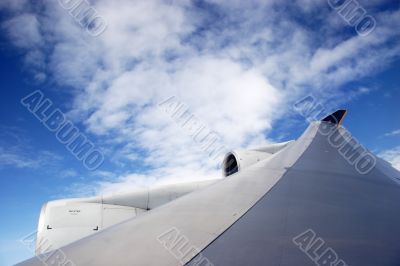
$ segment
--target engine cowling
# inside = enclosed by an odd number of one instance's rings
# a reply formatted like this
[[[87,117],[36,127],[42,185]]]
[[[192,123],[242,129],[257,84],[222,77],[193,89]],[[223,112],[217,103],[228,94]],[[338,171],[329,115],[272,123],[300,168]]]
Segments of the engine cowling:
[[[181,183],[169,184],[134,190],[126,193],[119,193],[88,198],[68,199],[51,201],[43,205],[40,215],[36,243],[36,254],[38,255],[50,252],[78,240],[103,230],[111,226],[127,220],[132,219],[150,210],[165,204],[185,195],[215,183],[217,180],[204,181]]]
[[[224,159],[223,166],[223,173],[225,177],[232,175],[248,167],[257,163],[270,157],[274,154],[282,150],[294,141],[289,141],[287,142],[273,144],[254,149],[250,150],[235,150],[227,154]]]

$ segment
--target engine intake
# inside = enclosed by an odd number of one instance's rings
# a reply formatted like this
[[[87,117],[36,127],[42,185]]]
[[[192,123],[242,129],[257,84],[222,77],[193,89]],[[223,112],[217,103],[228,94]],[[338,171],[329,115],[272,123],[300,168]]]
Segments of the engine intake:
[[[294,141],[290,141],[288,142],[273,144],[250,150],[237,150],[230,152],[225,156],[223,164],[223,173],[225,177],[235,174],[248,167],[257,163],[270,157],[274,154],[280,151]]]

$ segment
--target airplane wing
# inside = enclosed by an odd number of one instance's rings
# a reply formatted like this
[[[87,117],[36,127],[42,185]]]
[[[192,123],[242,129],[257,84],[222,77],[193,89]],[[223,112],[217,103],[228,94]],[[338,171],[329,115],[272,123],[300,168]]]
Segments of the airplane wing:
[[[289,143],[281,150],[239,171],[204,189],[199,190],[145,213],[139,217],[118,224],[52,252],[35,257],[19,265],[115,265],[162,266],[189,265],[194,266],[270,265],[283,266],[329,265],[340,266],[351,265],[374,266],[400,266],[400,174],[386,162],[376,157],[360,145],[340,123],[345,113],[340,111],[319,122],[313,122],[298,140]]]

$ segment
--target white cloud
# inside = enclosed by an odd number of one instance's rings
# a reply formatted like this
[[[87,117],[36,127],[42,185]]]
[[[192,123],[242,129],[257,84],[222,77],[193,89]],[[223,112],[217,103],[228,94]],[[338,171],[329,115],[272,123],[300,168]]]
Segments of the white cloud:
[[[45,64],[46,60],[45,56],[43,52],[44,38],[41,33],[41,26],[38,18],[36,14],[32,13],[26,12],[15,16],[9,19],[2,24],[2,28],[6,33],[12,44],[19,48],[24,49],[26,53],[24,60],[25,65],[35,77],[36,81],[41,81],[45,80],[45,75],[43,72],[46,66]],[[14,3],[6,6],[12,10],[21,10],[28,4],[23,1],[17,1]],[[0,6],[0,11],[2,7]]]
[[[381,152],[379,155],[381,157],[392,164],[392,166],[400,171],[400,146],[399,146],[392,149]]]
[[[26,149],[26,147],[22,148],[17,146],[10,147],[0,147],[0,168],[8,167],[23,168],[37,168],[47,166],[51,166],[53,162],[61,160],[61,157],[51,152],[47,151],[39,151],[33,152],[32,150]]]
[[[47,62],[46,78],[53,79],[63,86],[71,86],[75,89],[73,107],[69,114],[86,125],[87,129],[98,136],[107,148],[109,157],[120,166],[143,165],[137,169],[132,166],[127,173],[100,184],[99,191],[108,191],[142,184],[143,179],[152,182],[175,178],[189,180],[220,175],[214,164],[195,142],[156,105],[166,98],[174,95],[188,106],[190,111],[212,130],[217,132],[225,146],[235,148],[266,142],[266,136],[276,119],[287,113],[293,100],[305,94],[313,93],[323,101],[335,98],[340,92],[336,88],[347,82],[370,74],[386,65],[398,55],[399,46],[386,44],[399,39],[399,11],[376,13],[379,25],[374,32],[367,37],[339,34],[347,26],[327,4],[308,0],[296,1],[207,1],[207,7],[184,1],[132,1],[124,0],[112,1],[100,0],[92,3],[108,24],[107,30],[96,39],[91,36],[55,1],[43,1],[43,13],[26,15],[33,23],[25,30],[20,29],[24,19],[19,14],[4,24],[15,46],[27,48],[44,45],[49,53],[40,59],[39,54],[28,53],[26,61],[35,67],[35,62]],[[307,15],[311,21],[301,22],[291,12],[300,12]],[[367,91],[355,90],[348,95],[359,95]]]
[[[396,129],[398,130],[394,130],[383,135],[386,137],[399,136],[400,136],[400,129]]]
[[[28,0],[2,0],[0,3],[0,9],[2,9],[12,11],[21,11],[30,7],[28,7],[29,5]]]
[[[41,167],[45,167],[49,170],[63,158],[51,151],[45,150],[39,150],[33,147],[29,138],[24,137],[26,133],[14,127],[0,126],[0,168],[7,168],[9,167],[23,169],[36,169]]]
[[[13,166],[19,168],[34,168],[38,166],[39,165],[38,161],[27,158],[23,156],[23,155],[16,152],[11,151],[7,151],[3,148],[0,148],[0,166]]]
[[[6,29],[10,39],[14,45],[20,48],[28,48],[30,49],[34,47],[40,46],[42,42],[42,37],[40,33],[40,26],[38,20],[34,14],[30,14],[24,13],[26,14],[19,15],[3,23],[3,27]]]
[[[59,177],[64,178],[68,178],[75,177],[79,174],[73,169],[67,169],[60,171],[59,176]]]

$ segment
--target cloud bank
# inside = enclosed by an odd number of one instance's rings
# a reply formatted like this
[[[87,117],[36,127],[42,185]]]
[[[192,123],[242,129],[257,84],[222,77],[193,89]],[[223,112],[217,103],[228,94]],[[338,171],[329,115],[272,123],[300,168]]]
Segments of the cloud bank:
[[[399,170],[400,172],[400,146],[387,150],[380,153],[379,156],[385,160],[391,163],[393,167]]]
[[[69,91],[74,98],[69,113],[72,118],[84,124],[87,131],[97,136],[110,160],[121,172],[120,177],[99,181],[94,193],[109,192],[160,181],[193,180],[216,177],[221,174],[213,162],[190,137],[158,107],[158,103],[172,96],[177,97],[212,130],[217,132],[225,146],[234,148],[252,146],[272,141],[267,137],[277,119],[290,113],[293,101],[310,93],[324,102],[343,96],[342,86],[352,81],[379,72],[399,56],[400,10],[377,9],[375,1],[359,1],[377,19],[377,28],[366,37],[359,36],[325,1],[230,1],[212,0],[206,1],[154,0],[140,1],[120,0],[114,1],[100,0],[90,3],[107,22],[106,32],[95,38],[89,35],[57,1],[44,0],[37,4],[30,4],[26,1],[4,1],[0,8],[7,9],[12,15],[3,22],[2,27],[14,45],[25,52],[25,64],[31,68],[36,79],[40,81],[47,79],[56,82],[58,90]]]

